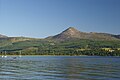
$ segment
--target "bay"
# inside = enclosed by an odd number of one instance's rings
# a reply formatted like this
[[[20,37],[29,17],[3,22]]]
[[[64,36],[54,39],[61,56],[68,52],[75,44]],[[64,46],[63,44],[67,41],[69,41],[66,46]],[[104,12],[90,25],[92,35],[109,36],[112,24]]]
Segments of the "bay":
[[[15,58],[15,59],[10,56],[6,57],[8,58],[0,58],[0,80],[120,80],[120,57],[107,57],[89,56],[23,56],[19,58]]]

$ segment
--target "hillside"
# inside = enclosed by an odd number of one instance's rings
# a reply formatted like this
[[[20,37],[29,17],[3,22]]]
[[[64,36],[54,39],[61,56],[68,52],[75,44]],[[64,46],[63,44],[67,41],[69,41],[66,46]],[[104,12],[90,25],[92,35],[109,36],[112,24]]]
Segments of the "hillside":
[[[119,35],[115,35],[106,33],[93,33],[95,32],[88,33],[79,31],[76,29],[72,27],[71,27],[67,29],[59,34],[58,34],[54,36],[48,37],[44,39],[29,38],[25,37],[8,37],[0,38],[0,51],[2,55],[6,50],[7,54],[9,54],[13,55],[14,54],[18,54],[19,51],[22,51],[22,54],[25,55],[58,55],[98,55],[105,56],[103,55],[109,56],[107,55],[116,56],[120,56],[120,42]],[[112,51],[114,52],[109,52]]]
[[[7,36],[0,34],[0,38],[7,38]]]
[[[60,40],[61,41],[70,40],[79,39],[83,39],[96,40],[119,40],[120,37],[119,36],[106,33],[102,33],[90,32],[91,33],[82,32],[72,27],[69,27],[69,28],[59,34],[55,35],[56,36],[49,37],[49,39]]]

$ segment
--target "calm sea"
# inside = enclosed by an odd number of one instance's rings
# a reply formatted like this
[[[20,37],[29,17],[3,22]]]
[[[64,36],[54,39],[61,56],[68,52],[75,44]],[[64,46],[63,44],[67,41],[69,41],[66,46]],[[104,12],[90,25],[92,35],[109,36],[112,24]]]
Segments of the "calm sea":
[[[2,58],[0,58],[0,80],[120,80],[120,57],[101,57],[91,56],[93,57],[87,56],[23,56],[20,58],[13,59],[12,57]]]

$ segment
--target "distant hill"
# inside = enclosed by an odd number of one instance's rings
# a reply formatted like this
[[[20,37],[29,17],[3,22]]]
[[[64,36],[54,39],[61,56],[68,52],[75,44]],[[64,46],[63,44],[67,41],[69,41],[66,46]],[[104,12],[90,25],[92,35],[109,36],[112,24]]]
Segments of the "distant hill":
[[[117,35],[105,33],[101,33],[89,32],[91,33],[82,32],[72,27],[69,27],[69,28],[59,34],[55,35],[56,36],[51,36],[44,39],[40,39],[24,37],[9,37],[1,35],[0,40],[0,49],[1,55],[5,53],[5,50],[8,55],[18,54],[21,51],[23,55],[57,55],[101,55],[101,56],[105,55],[110,56],[110,55],[115,56],[120,56],[120,35]],[[110,51],[105,51],[105,50],[109,50]],[[114,52],[109,52],[112,51]]]
[[[120,39],[120,35],[111,35],[114,37]]]
[[[120,39],[120,35],[115,35],[106,33],[102,33],[90,32],[91,33],[82,32],[72,27],[69,27],[69,28],[59,34],[58,34],[54,36],[48,37],[48,39],[61,40],[59,41],[70,40],[79,39],[83,39],[96,40],[119,40]]]
[[[3,35],[0,34],[0,38],[7,38],[7,36]]]

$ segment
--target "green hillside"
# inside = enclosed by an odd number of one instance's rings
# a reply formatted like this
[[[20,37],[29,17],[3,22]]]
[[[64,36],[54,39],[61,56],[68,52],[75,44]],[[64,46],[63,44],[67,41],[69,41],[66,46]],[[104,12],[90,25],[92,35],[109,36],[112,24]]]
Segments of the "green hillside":
[[[90,55],[107,56],[120,56],[120,42],[119,35],[115,35],[103,33],[89,33],[81,32],[71,27],[61,33],[57,35],[45,38],[46,39],[39,39],[23,37],[1,37],[0,40],[0,49],[1,55],[5,53],[5,52],[9,55],[18,55],[21,50],[23,56],[24,55]]]
[[[101,55],[107,55],[108,53],[113,56],[114,54],[118,56],[119,56],[120,52],[120,41],[110,41],[94,40],[89,40],[85,39],[77,40],[63,41],[57,42],[53,40],[41,39],[31,39],[23,41],[13,42],[11,42],[11,39],[6,39],[8,40],[0,40],[2,42],[0,46],[1,46],[0,49],[1,52],[4,53],[4,51],[7,51],[8,54],[18,54],[19,51],[22,51],[22,54],[25,55],[92,55],[90,54],[98,55],[100,55],[96,53],[105,53],[103,54]],[[104,50],[106,49],[115,50],[112,52],[108,51]],[[7,43],[4,45],[2,44]],[[114,52],[118,51],[117,52],[117,53]]]

